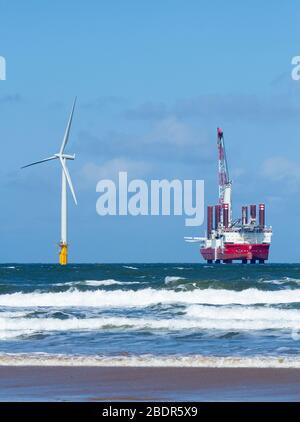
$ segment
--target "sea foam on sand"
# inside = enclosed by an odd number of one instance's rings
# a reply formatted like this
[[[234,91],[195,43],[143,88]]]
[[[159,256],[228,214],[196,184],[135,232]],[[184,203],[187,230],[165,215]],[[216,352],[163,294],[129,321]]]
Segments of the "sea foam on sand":
[[[0,354],[0,366],[86,366],[109,367],[175,367],[214,368],[300,368],[300,358],[255,356],[251,357],[216,357],[212,356],[208,357],[200,355],[182,356],[154,356],[150,355],[136,356],[116,356],[112,357],[90,356],[51,355],[40,353],[34,354]]]

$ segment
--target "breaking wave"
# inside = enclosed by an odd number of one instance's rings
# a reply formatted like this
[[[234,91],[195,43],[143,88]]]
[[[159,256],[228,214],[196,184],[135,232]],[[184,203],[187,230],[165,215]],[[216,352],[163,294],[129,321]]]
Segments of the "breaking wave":
[[[91,280],[77,281],[61,283],[55,283],[56,286],[76,286],[83,285],[99,287],[102,286],[122,285],[124,286],[134,284],[140,284],[140,282],[124,282],[113,279],[108,279],[106,280]]]
[[[165,279],[165,284],[169,284],[173,282],[175,282],[181,280],[185,280],[185,278],[184,277],[172,276],[166,276]]]
[[[288,310],[261,306],[259,307],[246,307],[242,306],[224,307],[210,306],[192,305],[187,308],[185,315],[189,318],[199,322],[208,323],[206,328],[247,330],[276,329],[299,329],[300,325],[300,310],[292,309]]]
[[[123,282],[112,279],[107,279],[109,280],[87,280],[83,283],[90,286],[105,286],[118,285],[122,285],[124,286],[134,284],[140,284],[140,282]]]
[[[0,295],[0,306],[9,307],[69,307],[97,307],[101,308],[114,307],[120,308],[153,306],[159,304],[198,304],[221,305],[239,304],[243,305],[266,304],[284,304],[300,302],[300,289],[272,291],[264,291],[253,288],[240,291],[207,288],[209,289],[196,289],[192,291],[177,291],[165,289],[158,290],[151,288],[147,288],[135,291],[133,290],[122,290],[106,291],[101,289],[93,291],[81,291],[73,288],[63,292],[54,292],[42,293],[38,292],[26,293],[20,292]]]
[[[280,279],[274,279],[268,280],[260,279],[259,278],[258,283],[268,284],[279,285],[285,285],[294,284],[299,286],[300,284],[300,279],[293,278],[289,277],[284,277]]]
[[[72,317],[67,319],[49,318],[9,318],[6,313],[0,314],[0,338],[4,339],[22,335],[26,335],[38,332],[61,331],[88,331],[104,329],[121,329],[123,328],[135,330],[166,330],[171,331],[190,330],[221,330],[223,331],[234,330],[242,331],[247,330],[265,330],[269,329],[280,330],[300,330],[300,310],[285,310],[273,308],[267,308],[233,307],[221,308],[214,306],[199,306],[193,305],[188,307],[186,311],[181,317],[167,318],[162,319],[152,318],[115,317],[109,316],[89,318],[82,318]]]

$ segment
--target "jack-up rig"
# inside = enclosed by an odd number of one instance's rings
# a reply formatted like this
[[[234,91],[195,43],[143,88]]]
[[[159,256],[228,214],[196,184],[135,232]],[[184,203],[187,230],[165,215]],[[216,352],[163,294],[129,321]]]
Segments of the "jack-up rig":
[[[219,204],[214,206],[207,206],[207,237],[186,237],[185,240],[192,243],[196,242],[200,242],[200,251],[203,258],[209,263],[231,263],[235,260],[239,260],[244,264],[250,263],[254,264],[257,262],[263,264],[268,258],[272,234],[272,227],[267,227],[265,223],[265,204],[259,204],[258,222],[257,219],[257,209],[256,205],[242,206],[242,217],[234,220],[232,217],[232,182],[229,177],[228,167],[225,148],[224,135],[222,129],[218,128],[217,133],[218,161],[219,183]],[[250,207],[250,218],[248,218],[248,213]]]

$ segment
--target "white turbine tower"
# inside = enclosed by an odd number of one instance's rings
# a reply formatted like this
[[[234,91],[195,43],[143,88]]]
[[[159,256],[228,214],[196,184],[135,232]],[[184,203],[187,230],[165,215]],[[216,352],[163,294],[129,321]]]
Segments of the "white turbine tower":
[[[61,146],[60,151],[52,156],[42,160],[34,162],[22,167],[24,168],[45,162],[57,159],[59,160],[62,168],[62,178],[61,201],[61,237],[60,246],[59,263],[62,265],[66,265],[68,260],[68,254],[67,231],[67,182],[69,187],[75,203],[77,206],[77,201],[75,193],[68,169],[66,164],[67,160],[74,160],[76,155],[69,155],[64,153],[69,137],[70,129],[72,122],[76,101],[76,98],[75,98],[64,136]]]

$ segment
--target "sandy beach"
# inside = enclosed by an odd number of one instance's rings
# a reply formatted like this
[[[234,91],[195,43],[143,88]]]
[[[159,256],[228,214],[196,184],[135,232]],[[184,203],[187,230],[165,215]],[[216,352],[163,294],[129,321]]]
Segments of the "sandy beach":
[[[284,368],[179,368],[103,367],[59,367],[23,366],[17,367],[3,365],[0,369],[0,401],[172,401],[176,400],[181,401],[300,401],[300,369]]]

